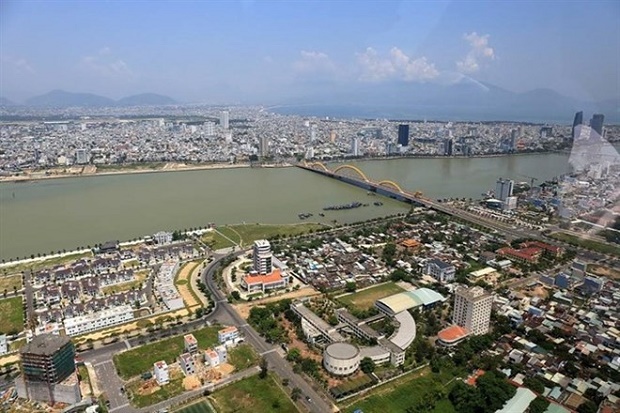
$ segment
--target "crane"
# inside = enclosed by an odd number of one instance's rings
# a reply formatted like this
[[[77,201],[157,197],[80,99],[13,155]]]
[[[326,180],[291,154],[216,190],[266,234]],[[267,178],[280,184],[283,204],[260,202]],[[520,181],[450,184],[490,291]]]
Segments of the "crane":
[[[534,182],[539,180],[536,178],[531,176],[520,174],[519,174],[520,176],[525,177],[530,179],[530,188],[531,190],[534,186]]]

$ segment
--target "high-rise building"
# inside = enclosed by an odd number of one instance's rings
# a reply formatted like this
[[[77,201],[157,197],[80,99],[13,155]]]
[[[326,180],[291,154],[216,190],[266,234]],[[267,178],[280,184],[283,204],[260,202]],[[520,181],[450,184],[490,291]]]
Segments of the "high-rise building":
[[[518,134],[518,130],[517,129],[513,129],[511,130],[510,149],[511,151],[515,151],[517,147]]]
[[[211,121],[208,121],[204,123],[203,128],[204,126],[204,131],[206,136],[214,136],[215,134],[215,123]]]
[[[317,125],[313,123],[310,127],[310,142],[313,143],[316,139],[316,137]]]
[[[479,335],[486,334],[489,330],[490,319],[493,300],[493,296],[477,286],[472,288],[460,287],[455,291],[453,318],[454,323],[466,329],[472,335]]]
[[[506,201],[507,198],[512,196],[514,188],[514,180],[506,180],[499,178],[496,183],[495,198],[502,201]]]
[[[579,126],[583,124],[583,111],[578,111],[580,112],[576,112],[573,123],[572,130],[572,138],[575,139],[576,137],[576,133],[578,133],[576,130]]]
[[[400,124],[398,128],[398,144],[399,144],[403,147],[407,147],[409,143],[409,125],[405,124]]]
[[[332,130],[330,132],[330,141],[331,143],[335,143],[337,136],[337,135],[336,131]]]
[[[261,158],[263,158],[269,155],[269,143],[268,138],[265,134],[260,137],[259,144],[259,153]]]
[[[22,375],[16,381],[16,386],[19,397],[28,399],[53,403],[58,402],[73,404],[81,400],[79,385],[75,371],[75,349],[69,337],[50,334],[41,334],[36,336],[20,350]]]
[[[253,263],[254,271],[260,274],[268,274],[272,272],[272,255],[269,241],[263,239],[254,241],[253,250]]]
[[[229,129],[229,112],[225,110],[220,113],[220,124],[221,128],[225,130]]]
[[[88,153],[86,149],[80,148],[81,149],[76,149],[76,163],[79,164],[84,164],[88,163],[89,159]]]
[[[360,156],[359,140],[360,139],[356,137],[352,137],[351,140],[351,154],[356,157]]]
[[[449,138],[448,138],[444,140],[444,155],[448,156],[452,156],[453,155],[453,151],[454,143],[453,139]]]
[[[594,132],[596,132],[601,138],[603,135],[603,131],[604,115],[602,114],[594,114],[591,120],[590,121],[590,126]]]

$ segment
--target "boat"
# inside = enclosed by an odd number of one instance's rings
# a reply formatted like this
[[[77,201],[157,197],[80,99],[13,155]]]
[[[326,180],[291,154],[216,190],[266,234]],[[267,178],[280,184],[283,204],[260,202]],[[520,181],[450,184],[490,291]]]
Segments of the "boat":
[[[348,204],[333,205],[327,206],[322,209],[324,210],[345,210],[358,208],[362,206],[363,204],[359,202],[355,201],[357,202],[346,203]]]
[[[381,206],[384,204],[380,201],[377,201],[373,203],[375,206]]]
[[[299,213],[298,216],[298,218],[302,220],[312,217],[314,215],[311,213]]]

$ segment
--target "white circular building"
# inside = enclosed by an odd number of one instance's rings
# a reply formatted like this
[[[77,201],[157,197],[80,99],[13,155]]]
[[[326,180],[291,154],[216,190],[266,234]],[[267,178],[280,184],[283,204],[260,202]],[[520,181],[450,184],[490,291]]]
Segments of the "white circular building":
[[[360,350],[353,344],[340,342],[331,344],[325,348],[323,355],[323,364],[326,370],[333,375],[342,376],[348,375],[354,373],[359,368],[360,360]]]

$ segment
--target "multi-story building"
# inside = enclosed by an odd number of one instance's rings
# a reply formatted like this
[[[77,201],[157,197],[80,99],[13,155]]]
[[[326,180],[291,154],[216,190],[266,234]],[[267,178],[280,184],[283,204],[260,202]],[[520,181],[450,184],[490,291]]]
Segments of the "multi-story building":
[[[594,114],[591,120],[590,121],[590,126],[593,131],[597,133],[599,137],[603,137],[603,133],[604,115],[602,114]]]
[[[65,318],[64,323],[65,331],[67,335],[72,336],[81,334],[97,330],[119,324],[134,319],[133,309],[128,305],[122,305],[90,314],[78,316],[70,318]]]
[[[4,354],[8,352],[8,349],[6,335],[2,334],[0,334],[0,355]]]
[[[426,262],[425,271],[424,273],[434,278],[441,283],[448,283],[454,280],[456,270],[454,266],[448,263],[446,263],[438,259],[431,259]]]
[[[16,381],[16,386],[19,397],[33,400],[53,403],[58,402],[73,404],[81,400],[79,385],[75,371],[75,349],[69,337],[49,334],[42,334],[34,337],[32,341],[24,346],[20,351],[22,375]]]
[[[267,274],[258,274],[255,272],[249,274],[243,277],[241,281],[240,286],[249,293],[263,292],[276,289],[285,288],[288,284],[289,278],[288,274],[278,269],[276,269]]]
[[[163,231],[159,231],[153,235],[153,239],[155,240],[157,244],[162,245],[169,244],[173,239],[173,234],[170,232]]]
[[[169,371],[168,366],[166,362],[162,360],[163,361],[158,361],[154,363],[154,375],[156,382],[160,385],[164,385],[169,383]]]
[[[206,350],[205,351],[205,363],[207,364],[211,367],[215,367],[219,366],[220,362],[220,359],[218,353],[212,349],[208,349]]]
[[[221,128],[225,130],[229,129],[229,111],[222,111],[220,114],[220,124]]]
[[[511,197],[513,194],[514,184],[514,180],[505,180],[501,178],[496,182],[496,186],[495,195],[496,199],[503,201],[506,201],[506,198]]]
[[[260,274],[268,274],[272,272],[272,258],[271,247],[269,241],[263,239],[261,240],[255,240],[253,247],[253,267],[256,272]]]
[[[409,144],[409,125],[405,124],[400,124],[398,128],[398,144],[402,146],[403,147],[407,147]]]
[[[185,376],[195,374],[196,370],[195,360],[194,359],[190,353],[184,353],[179,356],[179,363],[182,370]]]
[[[186,352],[191,354],[195,353],[198,349],[198,344],[196,339],[194,335],[192,334],[188,334],[184,336],[184,347]]]
[[[239,336],[239,332],[236,326],[230,326],[225,328],[218,331],[218,340],[220,344],[224,344],[228,342],[234,342]]]
[[[352,137],[351,140],[351,155],[355,157],[357,157],[361,155],[359,142],[359,138],[355,137]]]
[[[464,328],[472,335],[479,335],[486,334],[489,330],[490,318],[493,300],[493,296],[480,287],[471,287],[473,288],[460,287],[455,291],[453,318],[454,323]]]

